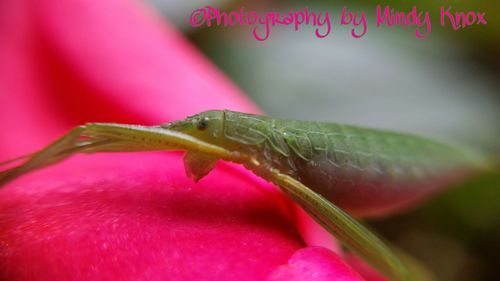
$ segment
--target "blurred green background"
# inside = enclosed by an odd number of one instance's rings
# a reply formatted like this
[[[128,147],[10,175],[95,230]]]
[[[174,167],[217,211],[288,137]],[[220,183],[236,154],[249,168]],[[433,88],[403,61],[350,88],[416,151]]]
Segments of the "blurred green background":
[[[180,29],[189,39],[234,81],[268,114],[277,117],[329,121],[412,132],[449,142],[476,147],[491,155],[500,155],[500,42],[499,1],[257,1],[210,1],[150,0],[151,6]],[[496,280],[500,274],[500,172],[492,172],[473,179],[404,214],[370,221],[384,236],[420,259],[434,271],[440,280]],[[194,28],[189,25],[189,16],[193,10],[210,5],[226,11],[238,11],[242,5],[248,11],[296,11],[306,7],[315,12],[327,11],[336,18],[344,6],[355,12],[367,12],[368,32],[361,40],[352,38],[348,27],[332,26],[332,33],[324,39],[314,37],[314,27],[301,26],[299,32],[290,27],[274,27],[268,40],[260,43],[253,38],[250,27],[226,27]],[[414,27],[398,28],[374,27],[376,4],[389,4],[398,10],[407,11],[415,4],[419,11],[431,11],[433,33],[425,39],[416,39]],[[442,5],[451,6],[453,11],[477,11],[486,12],[487,25],[476,25],[457,31],[439,26],[439,9]]]

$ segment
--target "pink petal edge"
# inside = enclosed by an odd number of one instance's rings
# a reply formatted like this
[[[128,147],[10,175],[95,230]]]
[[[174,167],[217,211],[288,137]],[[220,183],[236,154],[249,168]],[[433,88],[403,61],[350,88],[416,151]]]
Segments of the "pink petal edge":
[[[304,245],[290,221],[289,202],[270,189],[270,185],[243,171],[243,177],[227,166],[219,167],[198,185],[186,179],[179,154],[165,153],[145,153],[141,154],[107,154],[75,157],[62,164],[23,177],[0,191],[0,240],[5,250],[0,255],[0,278],[8,280],[162,280],[167,276],[179,280],[219,280],[223,279],[260,280],[282,264]],[[0,13],[0,57],[4,65],[0,67],[0,104],[9,104],[0,116],[0,123],[10,136],[0,139],[0,157],[6,158],[28,152],[44,145],[73,126],[89,121],[106,121],[153,124],[178,118],[207,109],[224,108],[250,112],[260,112],[239,90],[172,28],[162,23],[145,8],[136,3],[115,0],[92,2],[72,0],[68,1],[4,1]],[[297,254],[299,258],[331,274],[350,274],[351,269],[331,252],[316,249],[313,254]],[[310,272],[294,272],[304,280]],[[295,263],[295,256],[288,263]]]

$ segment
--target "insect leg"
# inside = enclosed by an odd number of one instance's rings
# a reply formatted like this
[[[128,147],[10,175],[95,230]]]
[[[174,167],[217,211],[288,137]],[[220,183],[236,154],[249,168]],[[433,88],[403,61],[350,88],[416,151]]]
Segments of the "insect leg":
[[[212,145],[197,139],[189,135],[173,131],[156,126],[125,125],[108,123],[90,123],[75,128],[45,148],[24,158],[28,159],[18,166],[0,172],[0,186],[17,177],[30,171],[41,168],[62,160],[76,153],[115,152],[147,151],[168,150],[183,150],[204,153],[214,157],[229,160],[233,160],[234,154],[220,147]],[[18,160],[10,160],[4,163],[11,162]]]
[[[22,164],[16,167],[5,170],[0,172],[0,185],[1,185],[23,174],[36,169],[46,166],[63,159],[70,155],[72,153],[64,151],[75,149],[78,145],[78,141],[84,129],[83,125],[75,128],[45,148],[35,153],[26,156],[27,160]],[[4,162],[4,163],[8,163],[20,160],[20,157],[15,159]]]
[[[225,149],[215,145],[207,143],[187,134],[163,128],[159,126],[151,126],[129,125],[102,123],[90,123],[86,125],[86,133],[88,136],[119,140],[131,144],[133,143],[136,150],[124,150],[122,151],[165,150],[180,150],[197,152],[210,155],[222,159],[232,161],[235,156],[235,154]]]
[[[276,184],[320,224],[340,241],[348,248],[362,257],[385,275],[394,280],[408,281],[409,280],[433,280],[429,273],[405,257],[403,258],[398,252],[387,245],[378,237],[365,227],[339,208],[295,179],[276,170],[271,169],[270,174],[266,177]]]

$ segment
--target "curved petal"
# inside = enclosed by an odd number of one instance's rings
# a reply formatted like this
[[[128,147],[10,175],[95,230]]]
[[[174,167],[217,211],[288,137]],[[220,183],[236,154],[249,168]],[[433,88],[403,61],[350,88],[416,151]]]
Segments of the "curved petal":
[[[224,279],[261,280],[304,245],[292,223],[289,204],[269,184],[230,165],[221,165],[198,185],[185,178],[180,154],[169,153],[116,154],[78,156],[53,167],[32,173],[10,184],[0,191],[0,239],[2,246],[0,257],[0,280],[162,280],[167,277],[178,280],[219,280]],[[236,110],[254,112],[259,111],[240,91],[186,42],[175,30],[164,26],[145,8],[127,1],[51,1],[5,1],[0,4],[0,102],[5,109],[0,116],[0,124],[6,135],[0,139],[0,158],[7,158],[39,148],[73,126],[90,121],[107,121],[151,124],[182,117],[202,110],[227,107]]]
[[[350,267],[336,254],[324,248],[318,247],[309,247],[296,252],[290,259],[287,264],[278,268],[273,272],[268,280],[273,281],[293,281],[297,280],[322,281],[330,280],[343,281],[362,281],[364,279]]]
[[[274,199],[255,187],[255,183],[225,169],[217,169],[199,184],[195,184],[185,177],[181,159],[178,154],[142,153],[131,158],[129,154],[84,156],[73,158],[66,163],[23,178],[2,190],[0,198],[0,211],[2,251],[0,258],[0,280],[153,280],[160,277],[172,280],[262,280],[274,268],[284,263],[293,252],[303,246],[300,237]]]

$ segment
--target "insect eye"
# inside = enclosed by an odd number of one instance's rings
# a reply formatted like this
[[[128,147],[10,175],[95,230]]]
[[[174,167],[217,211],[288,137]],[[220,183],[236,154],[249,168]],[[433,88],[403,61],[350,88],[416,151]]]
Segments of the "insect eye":
[[[207,117],[203,117],[205,118],[200,119],[196,124],[197,129],[200,130],[204,130],[208,128],[209,123],[209,119]]]

